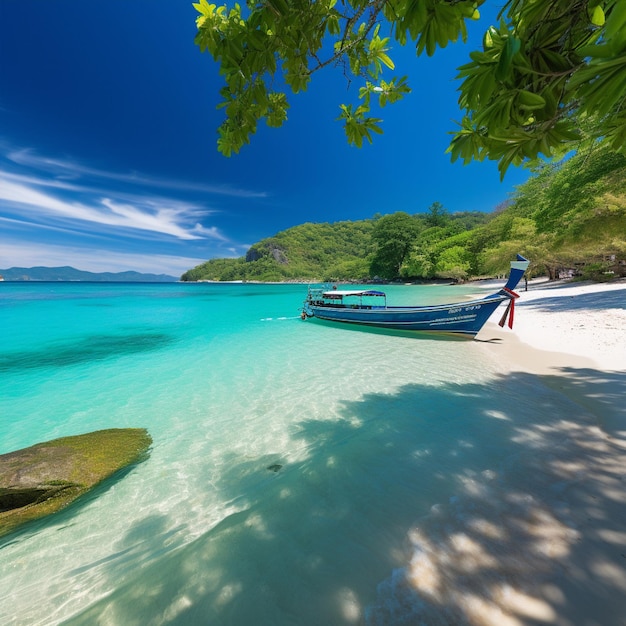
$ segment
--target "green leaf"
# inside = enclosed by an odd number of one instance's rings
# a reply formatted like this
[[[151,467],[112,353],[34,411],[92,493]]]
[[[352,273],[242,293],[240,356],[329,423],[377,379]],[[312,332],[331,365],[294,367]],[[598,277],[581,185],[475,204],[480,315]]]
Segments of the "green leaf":
[[[377,58],[391,70],[395,69],[395,66],[393,62],[390,57],[388,57],[384,52],[380,52],[377,54]]]
[[[526,90],[521,90],[518,94],[517,99],[518,105],[522,108],[529,111],[536,110],[544,108],[546,104],[546,100],[540,95]]]
[[[341,33],[341,29],[338,18],[334,15],[330,15],[327,21],[327,29],[330,35],[337,35]]]
[[[501,81],[505,80],[509,75],[511,71],[512,60],[516,53],[520,50],[521,42],[518,38],[510,34],[507,38],[498,63],[495,74],[496,78]]]
[[[592,10],[590,17],[591,23],[597,26],[603,26],[605,23],[605,15],[602,7],[599,5]]]

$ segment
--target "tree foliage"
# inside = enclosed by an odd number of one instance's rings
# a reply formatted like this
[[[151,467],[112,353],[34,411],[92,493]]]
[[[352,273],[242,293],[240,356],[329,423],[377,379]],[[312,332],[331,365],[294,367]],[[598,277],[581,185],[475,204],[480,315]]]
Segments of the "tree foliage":
[[[439,202],[435,202],[429,206],[427,217],[426,215],[425,219],[426,223],[430,226],[434,227],[445,226],[449,221],[449,217],[447,211],[443,205]]]
[[[509,0],[502,14],[503,18],[498,26],[491,26],[484,35],[483,50],[470,53],[471,61],[460,68],[459,77],[462,81],[459,102],[466,115],[449,149],[453,159],[461,158],[466,162],[487,157],[498,161],[502,175],[510,164],[520,165],[525,159],[562,154],[580,141],[601,139],[615,151],[623,151],[626,139],[626,6],[622,0],[551,0],[547,1]]]
[[[397,278],[400,274],[400,269],[411,249],[418,234],[423,227],[417,219],[404,212],[398,212],[381,217],[376,221],[372,233],[372,238],[377,247],[370,266],[370,272],[374,276],[390,279]]]
[[[220,6],[201,0],[193,6],[198,10],[196,44],[219,63],[225,84],[220,93],[226,117],[219,130],[218,149],[228,157],[249,142],[261,119],[275,128],[287,120],[288,92],[297,93],[308,89],[314,71],[337,66],[360,83],[357,102],[340,104],[340,115],[349,143],[360,146],[382,130],[381,120],[372,113],[372,107],[395,103],[410,91],[407,76],[383,78],[383,71],[393,71],[392,39],[402,46],[411,42],[419,54],[431,55],[451,42],[466,38],[466,20],[478,19],[483,0],[252,0],[243,5]],[[465,115],[448,148],[453,160],[497,160],[502,177],[511,164],[562,154],[583,141],[601,140],[614,151],[624,152],[626,141],[626,1],[622,0],[508,0],[500,12],[498,24],[487,26],[481,49],[472,52],[468,63],[459,68],[459,103]]]

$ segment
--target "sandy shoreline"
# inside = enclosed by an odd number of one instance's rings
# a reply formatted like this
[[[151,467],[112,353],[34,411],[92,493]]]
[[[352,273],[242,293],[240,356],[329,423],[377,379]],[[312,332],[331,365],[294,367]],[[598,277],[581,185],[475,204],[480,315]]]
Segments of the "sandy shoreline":
[[[530,397],[523,397],[524,410],[492,416],[509,421],[521,451],[499,468],[464,478],[462,493],[421,521],[409,536],[415,554],[394,591],[397,601],[409,603],[413,592],[419,599],[419,617],[412,623],[487,626],[518,626],[552,624],[559,626],[625,626],[626,613],[626,281],[607,284],[529,282],[528,292],[519,289],[513,332],[496,324],[502,312],[498,310],[477,338],[480,350],[486,350],[502,367],[502,376]],[[555,418],[555,405],[566,406],[570,419]]]
[[[590,359],[596,368],[603,370],[626,370],[626,280],[609,283],[572,283],[564,282],[550,283],[540,280],[530,282],[527,292],[518,287],[519,298],[516,302],[516,313],[513,333],[519,341],[539,350],[559,353],[584,360],[587,366]],[[510,334],[507,329],[500,335],[493,321],[502,313],[497,311],[488,327],[482,330],[478,338],[485,339],[495,333],[506,343],[510,343]],[[545,373],[551,359],[547,357],[539,362],[535,361],[526,365],[536,373]]]
[[[478,340],[486,343],[501,357],[510,371],[521,371],[560,379],[559,388],[595,413],[599,425],[616,444],[626,449],[626,401],[620,400],[619,387],[626,397],[626,279],[610,283],[548,283],[542,280],[529,284],[528,292],[518,291],[521,297],[517,300],[513,332],[507,328],[501,329],[495,322],[501,314],[498,310],[478,336]],[[584,370],[588,373],[586,382],[580,381],[580,373]]]

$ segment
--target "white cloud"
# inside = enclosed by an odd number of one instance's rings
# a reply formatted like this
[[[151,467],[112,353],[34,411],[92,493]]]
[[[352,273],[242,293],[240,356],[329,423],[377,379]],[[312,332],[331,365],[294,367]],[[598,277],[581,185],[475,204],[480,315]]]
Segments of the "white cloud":
[[[18,210],[26,211],[24,218],[34,220],[43,216],[68,220],[76,220],[95,223],[106,226],[142,230],[168,235],[183,240],[203,239],[207,238],[225,240],[216,227],[208,228],[204,227],[195,220],[203,213],[202,208],[192,204],[160,199],[137,197],[134,204],[122,202],[109,198],[92,199],[91,204],[69,201],[38,190],[36,179],[30,179],[30,184],[14,182],[15,178],[0,173],[0,198]]]

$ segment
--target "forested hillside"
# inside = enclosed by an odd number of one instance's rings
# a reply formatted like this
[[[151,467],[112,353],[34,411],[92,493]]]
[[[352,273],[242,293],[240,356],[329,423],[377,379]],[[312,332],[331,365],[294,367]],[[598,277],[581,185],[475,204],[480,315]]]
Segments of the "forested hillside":
[[[623,271],[626,257],[626,157],[598,147],[579,153],[563,163],[542,165],[525,184],[519,187],[508,205],[489,213],[448,213],[440,203],[434,203],[426,213],[398,212],[361,221],[299,225],[252,245],[245,257],[234,259],[213,259],[186,272],[181,280],[244,280],[271,281],[302,280],[307,281],[393,279],[407,280],[441,278],[459,280],[505,273],[510,261],[518,252],[532,260],[531,273],[556,277],[560,270],[573,269],[597,278],[611,275],[605,273]]]
[[[182,280],[239,280],[274,281],[342,278],[365,277],[369,276],[369,259],[374,251],[372,235],[374,220],[340,222],[332,224],[324,223],[307,223],[279,232],[275,236],[256,243],[249,249],[245,257],[234,259],[213,259],[190,270],[182,276]]]

